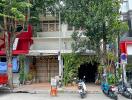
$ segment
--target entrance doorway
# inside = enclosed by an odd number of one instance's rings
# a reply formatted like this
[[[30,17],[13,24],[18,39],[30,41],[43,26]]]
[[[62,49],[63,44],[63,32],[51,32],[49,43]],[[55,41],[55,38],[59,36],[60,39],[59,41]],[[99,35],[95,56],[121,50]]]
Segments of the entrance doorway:
[[[57,56],[38,56],[34,58],[36,59],[32,62],[35,62],[33,63],[36,68],[36,77],[37,81],[41,83],[48,82],[50,81],[51,77],[54,77],[59,75],[59,71],[58,62]]]
[[[85,64],[81,64],[78,70],[78,75],[79,79],[83,79],[84,75],[85,77],[85,82],[91,83],[95,82],[95,78],[97,74],[97,63],[92,64],[90,63],[83,63]]]

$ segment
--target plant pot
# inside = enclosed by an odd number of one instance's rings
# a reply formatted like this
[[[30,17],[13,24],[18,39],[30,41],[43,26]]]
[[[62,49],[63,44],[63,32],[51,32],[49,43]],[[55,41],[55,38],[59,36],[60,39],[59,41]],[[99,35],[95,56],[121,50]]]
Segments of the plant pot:
[[[28,85],[32,84],[32,81],[25,81],[25,84]]]

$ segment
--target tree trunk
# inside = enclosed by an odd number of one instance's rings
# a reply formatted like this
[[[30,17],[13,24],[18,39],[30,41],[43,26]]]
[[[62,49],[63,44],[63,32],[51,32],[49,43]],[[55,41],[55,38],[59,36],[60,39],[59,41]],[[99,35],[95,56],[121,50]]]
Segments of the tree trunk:
[[[7,29],[7,19],[8,18],[4,17],[4,21],[5,35],[5,41],[6,55],[7,69],[8,80],[8,84],[11,90],[12,88],[13,90],[13,80],[12,67],[12,49],[10,48],[11,44],[10,46],[11,42],[10,44],[11,41],[10,36]]]
[[[8,59],[8,84],[11,90],[12,88],[13,90],[13,80],[12,67],[12,58],[10,56]]]
[[[10,49],[9,36],[9,35],[6,31],[5,37],[6,51],[7,67],[8,80],[8,84],[11,89],[13,89],[13,81],[12,68],[12,51]]]

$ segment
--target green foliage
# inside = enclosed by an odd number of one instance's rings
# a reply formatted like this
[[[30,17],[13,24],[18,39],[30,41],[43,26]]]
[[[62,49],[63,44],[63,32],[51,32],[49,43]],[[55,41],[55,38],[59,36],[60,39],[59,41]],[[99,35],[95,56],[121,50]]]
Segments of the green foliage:
[[[120,6],[120,1],[118,0],[63,0],[65,5],[62,10],[61,18],[69,24],[73,25],[73,26],[81,28],[85,30],[80,34],[80,32],[74,32],[72,36],[73,40],[74,41],[72,45],[73,51],[80,51],[85,52],[85,50],[92,50],[96,51],[97,56],[98,56],[102,63],[106,64],[106,46],[104,45],[111,43],[115,43],[118,33],[123,33],[121,32],[127,31],[128,27],[124,22],[122,22],[119,20],[120,16],[119,10]],[[101,53],[100,46],[102,45],[99,41],[103,40],[103,49]],[[82,39],[82,36],[80,35],[86,36],[87,37]]]
[[[115,62],[117,59],[117,57],[116,57],[114,52],[107,52],[106,56],[107,62],[107,66],[110,67],[112,66],[113,62]]]
[[[108,83],[111,84],[115,84],[115,80],[117,80],[117,77],[116,79],[114,74],[108,74],[107,79]]]
[[[98,68],[98,73],[101,74],[103,73],[103,66],[99,65]]]
[[[31,81],[33,78],[32,72],[31,74],[30,72],[26,74],[25,77],[25,81]]]
[[[122,68],[117,68],[118,75],[121,76],[122,72]]]
[[[68,85],[67,84],[72,82],[75,77],[77,78],[78,74],[78,68],[79,68],[81,64],[86,63],[91,63],[98,62],[97,59],[97,57],[95,55],[91,56],[85,56],[77,54],[71,53],[73,54],[63,54],[64,62],[64,75],[63,79],[64,85]]]
[[[2,10],[0,13],[0,16],[4,16],[10,18],[16,19],[19,20],[25,20],[25,14],[24,13],[26,8],[33,6],[31,4],[26,2],[27,1],[24,1],[20,0],[22,1],[12,0],[3,0],[5,1],[0,1],[0,6]]]
[[[107,80],[109,84],[118,84],[119,80],[121,79],[122,69],[123,68],[117,68],[117,70],[116,77],[114,73],[107,73]]]
[[[21,55],[19,57],[19,61],[20,71],[19,76],[19,80],[21,84],[24,84],[25,78],[25,73],[24,69],[25,63],[25,56]]]
[[[107,59],[112,60],[112,61],[116,60],[116,57],[113,52],[108,52],[107,55]]]
[[[132,70],[132,64],[127,64],[126,67],[126,71],[130,72],[129,71],[131,72]]]

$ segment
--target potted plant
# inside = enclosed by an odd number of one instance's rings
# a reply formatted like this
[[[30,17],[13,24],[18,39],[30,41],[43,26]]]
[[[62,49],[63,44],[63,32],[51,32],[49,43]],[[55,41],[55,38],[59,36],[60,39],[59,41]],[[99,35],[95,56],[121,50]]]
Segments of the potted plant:
[[[25,78],[25,83],[26,85],[30,85],[32,83],[33,77],[32,73],[28,73]]]

